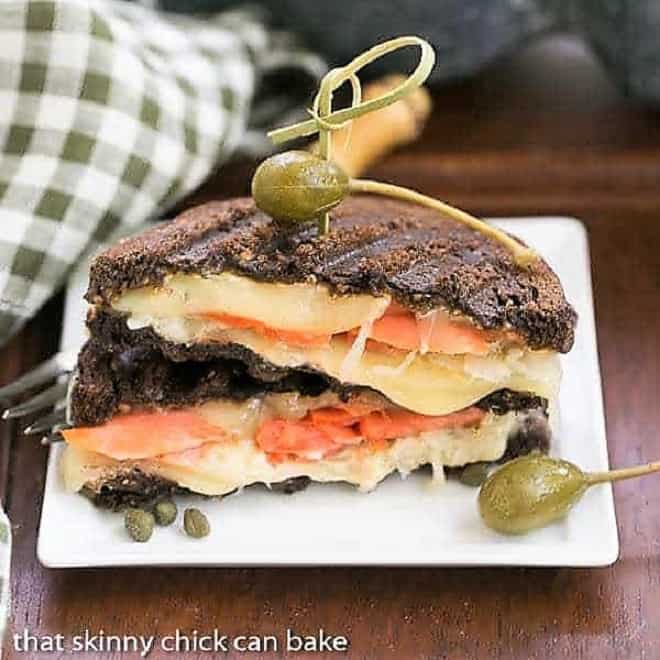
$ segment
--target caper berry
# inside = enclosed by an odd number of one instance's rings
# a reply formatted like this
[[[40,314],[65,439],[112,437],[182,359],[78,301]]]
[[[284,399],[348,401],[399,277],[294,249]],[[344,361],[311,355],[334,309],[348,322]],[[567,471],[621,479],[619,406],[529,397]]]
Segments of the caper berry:
[[[133,540],[139,542],[147,542],[153,534],[155,519],[152,513],[139,509],[127,509],[124,516],[124,524],[128,533]]]
[[[155,520],[158,525],[165,526],[171,525],[176,519],[178,511],[175,502],[170,499],[163,500],[156,503],[153,510]]]
[[[210,526],[207,518],[199,509],[193,508],[187,508],[184,513],[184,531],[190,536],[194,538],[202,538],[207,536],[210,532]]]
[[[462,470],[459,476],[459,480],[462,484],[473,487],[479,487],[485,481],[488,476],[490,464],[483,462],[467,464]]]
[[[585,474],[572,463],[542,455],[530,455],[513,460],[505,464],[485,481],[479,493],[478,503],[481,516],[488,526],[500,532],[510,534],[521,534],[547,525],[565,516],[571,508],[580,498],[590,484]]]
[[[271,157],[262,162],[256,171],[252,180],[252,195],[257,206],[263,211],[278,221],[286,223],[304,222],[316,219],[342,201],[349,194],[349,178],[341,168],[332,162],[305,151],[292,150]]]

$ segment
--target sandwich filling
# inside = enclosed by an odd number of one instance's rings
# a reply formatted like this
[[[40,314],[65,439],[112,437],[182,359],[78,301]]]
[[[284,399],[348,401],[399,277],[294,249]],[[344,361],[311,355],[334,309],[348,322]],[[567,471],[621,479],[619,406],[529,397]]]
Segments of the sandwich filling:
[[[508,441],[531,411],[514,411],[501,415],[473,406],[447,415],[425,416],[396,407],[375,393],[362,392],[344,401],[330,391],[317,397],[308,397],[293,393],[272,393],[243,401],[215,400],[189,407],[159,410],[127,410],[100,426],[75,428],[63,431],[67,444],[63,461],[64,476],[68,487],[74,490],[104,482],[110,475],[137,469],[146,474],[155,475],[201,494],[222,495],[256,482],[269,484],[303,476],[318,481],[346,481],[368,491],[394,470],[405,474],[425,464],[433,465],[435,478],[443,478],[443,468],[478,461],[496,461],[505,453]]]
[[[289,284],[258,282],[246,277],[226,272],[217,275],[202,276],[181,273],[168,276],[161,286],[132,289],[119,295],[113,302],[113,308],[137,317],[205,319],[226,328],[250,329],[268,338],[301,347],[327,345],[332,337],[343,334],[355,335],[366,326],[366,337],[376,343],[408,351],[483,355],[500,350],[502,346],[522,343],[513,332],[491,332],[478,328],[466,318],[437,310],[424,314],[414,314],[392,300],[389,295],[375,296],[364,294],[332,295],[325,286],[317,284]]]
[[[165,340],[181,344],[210,343],[238,344],[247,348],[274,365],[285,368],[311,368],[341,382],[375,389],[397,405],[421,415],[440,416],[464,409],[498,389],[531,392],[552,400],[558,391],[559,367],[556,352],[548,350],[530,351],[512,330],[490,331],[478,327],[464,317],[440,309],[421,315],[410,312],[386,296],[355,295],[335,296],[322,285],[263,283],[230,273],[205,277],[183,274],[169,275],[162,285],[129,290],[117,296],[112,303],[113,309],[126,315],[128,326],[133,329],[149,327]]]

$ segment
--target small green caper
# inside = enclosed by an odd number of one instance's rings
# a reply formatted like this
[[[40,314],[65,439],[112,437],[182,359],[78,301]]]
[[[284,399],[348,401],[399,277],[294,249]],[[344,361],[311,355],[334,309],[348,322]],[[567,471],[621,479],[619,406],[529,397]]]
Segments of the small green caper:
[[[482,518],[488,526],[500,532],[510,534],[521,534],[547,525],[565,516],[589,487],[599,484],[643,476],[660,472],[660,462],[601,472],[585,472],[568,461],[537,454],[530,454],[507,463],[487,478],[481,488],[478,499],[479,510]]]
[[[198,509],[194,508],[187,508],[184,513],[184,531],[190,536],[194,538],[202,538],[207,536],[210,532],[210,527],[209,522],[205,515]]]
[[[169,499],[159,501],[155,505],[153,511],[156,523],[161,526],[167,526],[172,524],[176,519],[178,511],[175,502]]]
[[[316,219],[342,201],[349,193],[349,177],[338,165],[306,151],[292,150],[275,155],[262,162],[256,171],[252,180],[252,195],[257,206],[276,220],[285,223],[305,222]]]
[[[485,481],[488,476],[490,465],[484,462],[479,462],[466,465],[462,470],[459,476],[459,480],[462,484],[473,487],[479,487]]]
[[[581,497],[589,485],[586,475],[572,463],[542,455],[520,457],[505,464],[485,481],[480,491],[478,500],[480,513],[483,519],[488,526],[500,532],[510,534],[521,534],[547,525],[565,516],[572,507]]]
[[[127,509],[124,515],[124,524],[128,533],[133,540],[139,542],[146,542],[151,538],[154,529],[155,519],[152,513],[139,509]]]

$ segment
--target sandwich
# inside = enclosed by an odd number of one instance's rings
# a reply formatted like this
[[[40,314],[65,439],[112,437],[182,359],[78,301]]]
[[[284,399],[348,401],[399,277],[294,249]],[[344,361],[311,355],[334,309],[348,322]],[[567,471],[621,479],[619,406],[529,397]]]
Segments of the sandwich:
[[[559,354],[571,350],[577,318],[554,271],[541,259],[522,269],[500,243],[431,209],[409,203],[365,195],[349,197],[331,212],[331,232],[320,236],[315,225],[279,225],[247,198],[204,204],[103,252],[92,262],[87,297],[89,338],[80,355],[70,399],[72,428],[65,430],[62,468],[67,486],[90,496],[97,504],[114,508],[145,502],[175,491],[221,496],[257,483],[292,492],[312,482],[346,482],[368,492],[394,471],[405,475],[427,465],[441,482],[447,468],[504,460],[549,446],[560,377]]]

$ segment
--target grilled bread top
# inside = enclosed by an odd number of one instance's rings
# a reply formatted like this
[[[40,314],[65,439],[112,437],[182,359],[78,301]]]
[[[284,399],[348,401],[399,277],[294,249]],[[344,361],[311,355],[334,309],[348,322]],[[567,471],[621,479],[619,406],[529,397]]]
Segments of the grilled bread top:
[[[216,274],[226,270],[261,281],[289,283],[322,283],[338,294],[359,293],[388,294],[410,310],[424,312],[439,307],[463,313],[486,330],[509,328],[518,332],[532,349],[548,348],[567,353],[573,343],[577,315],[565,298],[560,281],[547,264],[540,259],[527,268],[517,267],[507,249],[497,242],[426,207],[372,196],[351,196],[332,212],[331,232],[320,237],[314,224],[283,227],[256,208],[251,198],[213,202],[190,209],[171,222],[160,224],[140,235],[121,241],[95,258],[91,267],[88,301],[100,306],[109,304],[113,296],[129,288],[159,284],[170,273]]]

